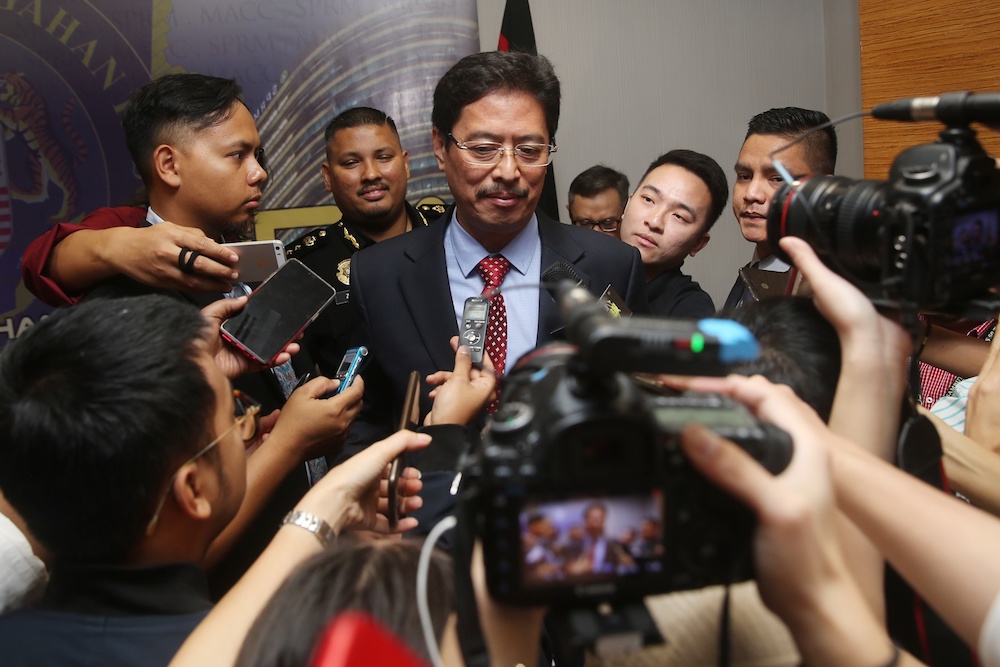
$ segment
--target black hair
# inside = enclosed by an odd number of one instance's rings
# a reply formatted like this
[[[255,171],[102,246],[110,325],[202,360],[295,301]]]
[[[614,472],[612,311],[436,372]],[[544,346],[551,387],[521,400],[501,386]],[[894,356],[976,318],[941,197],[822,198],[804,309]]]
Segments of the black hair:
[[[242,103],[242,90],[234,80],[193,73],[181,73],[162,76],[142,86],[127,103],[122,118],[128,149],[145,185],[149,187],[152,174],[152,156],[156,146],[172,141],[171,133],[184,129],[199,130],[224,122],[233,115],[236,103]]]
[[[353,107],[342,112],[332,119],[327,125],[324,132],[324,142],[328,144],[336,132],[342,129],[370,126],[380,126],[387,125],[391,130],[398,140],[399,134],[393,118],[382,111],[371,107]]]
[[[347,538],[335,548],[317,554],[302,564],[279,588],[250,628],[236,661],[236,667],[308,667],[314,649],[330,621],[344,611],[358,611],[366,613],[401,640],[417,655],[430,662],[420,624],[416,603],[417,566],[422,543],[411,539],[395,540],[354,541]],[[455,611],[454,578],[450,557],[436,550],[432,556],[427,585],[428,601],[435,635],[440,645],[449,614]]]
[[[550,140],[554,144],[559,119],[561,94],[560,84],[550,61],[544,56],[518,52],[489,51],[466,56],[448,70],[435,87],[433,99],[432,124],[443,137],[451,132],[463,109],[493,92],[524,92],[535,98],[543,108]]]
[[[722,312],[722,316],[743,324],[758,339],[761,354],[757,360],[740,364],[733,368],[734,372],[745,375],[760,374],[775,383],[787,385],[827,422],[830,417],[841,367],[841,351],[839,339],[834,328],[819,312],[810,298],[798,296],[767,298],[730,311]]]
[[[755,115],[749,122],[745,139],[753,135],[777,135],[791,140],[808,130],[831,120],[824,112],[793,107],[783,108],[773,108]],[[822,130],[815,132],[803,141],[806,148],[806,159],[813,174],[833,174],[836,166],[838,148],[835,128],[827,127]]]
[[[656,158],[649,166],[640,180],[640,186],[648,174],[658,167],[669,164],[678,166],[690,172],[703,181],[710,193],[711,204],[703,231],[708,232],[719,218],[726,206],[729,194],[729,188],[725,172],[719,164],[711,157],[691,150],[683,149],[674,149]]]
[[[32,532],[60,561],[119,563],[142,536],[172,469],[208,442],[210,421],[215,411],[215,394],[196,358],[198,342],[206,339],[208,328],[197,308],[167,296],[147,296],[119,299],[99,299],[56,311],[6,347],[0,359],[0,488]]]
[[[611,168],[603,165],[595,165],[583,171],[574,178],[569,187],[569,202],[572,203],[574,196],[593,197],[608,189],[613,189],[617,191],[623,208],[626,204],[629,194],[629,181],[626,175]]]

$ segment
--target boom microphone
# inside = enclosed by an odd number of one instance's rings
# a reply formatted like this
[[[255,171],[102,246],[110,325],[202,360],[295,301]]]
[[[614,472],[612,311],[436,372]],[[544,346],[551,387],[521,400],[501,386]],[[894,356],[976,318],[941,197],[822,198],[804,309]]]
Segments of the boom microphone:
[[[872,116],[879,119],[905,121],[925,121],[936,120],[951,126],[963,126],[973,122],[983,123],[995,129],[1000,126],[1000,93],[973,93],[966,91],[945,93],[938,96],[907,98],[874,106],[871,111]]]

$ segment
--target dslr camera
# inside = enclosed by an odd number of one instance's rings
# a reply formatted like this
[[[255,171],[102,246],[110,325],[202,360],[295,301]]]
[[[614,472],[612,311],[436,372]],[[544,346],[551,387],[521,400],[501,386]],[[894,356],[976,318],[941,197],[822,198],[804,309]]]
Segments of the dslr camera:
[[[460,505],[483,546],[487,585],[493,598],[509,604],[543,604],[572,608],[604,601],[632,601],[651,594],[744,580],[754,576],[749,547],[754,525],[752,514],[737,501],[709,483],[689,465],[679,446],[679,433],[689,422],[701,423],[738,443],[775,475],[786,467],[792,455],[791,439],[781,430],[756,420],[744,407],[718,395],[701,394],[667,395],[651,391],[628,372],[723,374],[731,363],[756,357],[757,343],[744,327],[728,320],[676,321],[638,317],[615,319],[584,289],[566,282],[557,289],[568,341],[541,347],[523,356],[505,380],[500,406],[478,446],[463,460]]]
[[[949,93],[936,98],[919,98],[882,105],[871,112],[877,117],[904,120],[940,119],[948,123],[936,142],[907,148],[894,159],[887,182],[816,175],[782,185],[772,200],[767,221],[768,237],[780,258],[789,261],[776,242],[786,234],[806,239],[826,264],[860,288],[874,303],[914,311],[992,317],[1000,303],[987,289],[1000,283],[1000,173],[967,124],[989,103],[997,107],[997,99],[963,93]]]

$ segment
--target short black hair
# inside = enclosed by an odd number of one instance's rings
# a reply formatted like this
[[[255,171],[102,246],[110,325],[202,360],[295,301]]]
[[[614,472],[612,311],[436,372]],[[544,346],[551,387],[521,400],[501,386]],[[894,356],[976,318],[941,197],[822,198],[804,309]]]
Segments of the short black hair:
[[[749,122],[745,139],[753,135],[776,135],[792,139],[813,128],[831,120],[824,112],[794,107],[783,108],[773,108],[755,115]],[[831,126],[815,132],[805,139],[806,155],[812,174],[833,174],[836,166],[838,148],[835,128]]]
[[[342,129],[370,126],[379,126],[388,125],[398,140],[399,134],[393,118],[382,111],[371,107],[352,107],[342,112],[332,119],[327,125],[324,132],[324,143],[328,144],[336,132]]]
[[[819,312],[810,298],[797,296],[767,298],[730,311],[723,311],[722,316],[743,324],[757,338],[760,348],[758,360],[737,364],[732,371],[744,375],[760,374],[775,383],[787,385],[804,401],[812,407],[825,421],[829,421],[841,367],[841,349],[838,335],[833,327]]]
[[[152,174],[152,154],[156,147],[171,140],[169,133],[185,128],[199,130],[224,122],[234,113],[236,103],[243,104],[241,87],[234,80],[194,73],[182,73],[162,76],[144,85],[134,94],[125,107],[122,123],[129,152],[144,183],[149,187]]]
[[[198,360],[198,342],[207,339],[207,322],[193,305],[160,294],[118,299],[99,299],[58,310],[7,346],[0,358],[0,488],[31,531],[60,561],[119,563],[141,538],[168,478],[176,467],[210,440],[209,424],[215,412],[215,394]]]
[[[549,141],[554,143],[560,114],[561,91],[560,84],[550,61],[544,56],[518,52],[489,51],[466,56],[449,69],[440,80],[435,89],[433,99],[432,124],[443,137],[450,133],[464,108],[491,93],[498,92],[523,92],[535,98],[542,106],[549,134]]]
[[[574,196],[593,197],[608,189],[613,189],[619,194],[621,205],[624,207],[628,199],[629,193],[629,181],[626,175],[604,165],[595,165],[583,171],[574,178],[569,187],[569,202],[572,203]]]
[[[366,613],[401,640],[417,655],[429,663],[430,658],[422,632],[416,603],[417,569],[422,542],[408,539],[400,540],[359,541],[347,538],[333,549],[318,553],[300,566],[282,585],[267,604],[248,633],[235,663],[237,667],[260,667],[277,665],[306,667],[315,648],[329,622],[339,614],[351,610]],[[428,605],[435,636],[440,644],[450,614],[455,611],[454,579],[451,559],[440,550],[433,550],[427,581]]]
[[[654,160],[649,166],[640,180],[640,186],[652,170],[664,165],[676,165],[690,172],[703,181],[710,193],[711,204],[703,232],[708,232],[719,218],[724,210],[728,201],[729,193],[729,188],[725,172],[716,160],[706,155],[687,149],[675,149],[663,154]]]

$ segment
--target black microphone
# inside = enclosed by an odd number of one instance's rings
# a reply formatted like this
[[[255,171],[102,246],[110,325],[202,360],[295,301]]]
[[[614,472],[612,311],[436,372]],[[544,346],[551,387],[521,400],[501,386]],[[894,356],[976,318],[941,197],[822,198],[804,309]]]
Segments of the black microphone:
[[[557,294],[555,289],[558,284],[566,280],[572,281],[576,285],[582,285],[583,281],[572,265],[558,260],[548,267],[541,275],[541,280],[553,298],[558,302]]]
[[[944,93],[938,96],[907,98],[874,106],[871,111],[872,117],[880,119],[906,121],[925,121],[936,120],[951,126],[963,126],[973,122],[980,122],[995,128],[1000,125],[1000,93],[973,93],[965,91]]]

